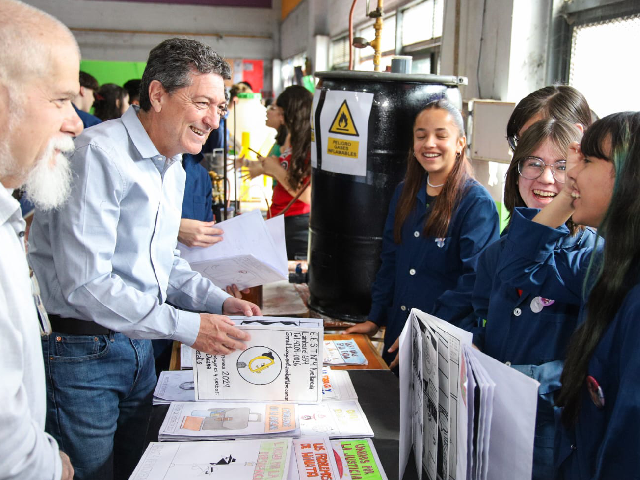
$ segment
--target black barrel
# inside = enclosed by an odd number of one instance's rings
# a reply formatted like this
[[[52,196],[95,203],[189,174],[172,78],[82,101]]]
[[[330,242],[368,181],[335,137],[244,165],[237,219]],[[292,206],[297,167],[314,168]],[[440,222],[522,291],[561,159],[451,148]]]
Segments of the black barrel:
[[[320,96],[314,115],[315,135],[318,162],[312,173],[312,204],[310,220],[309,255],[309,307],[329,317],[358,322],[365,321],[371,305],[370,289],[380,264],[383,230],[389,204],[395,188],[404,176],[408,152],[412,142],[413,121],[418,112],[430,101],[445,98],[460,108],[462,103],[458,86],[467,82],[465,77],[349,71],[337,72],[318,72]],[[367,167],[366,177],[322,171],[322,133],[324,126],[319,124],[326,91],[373,92],[373,103],[368,126]]]

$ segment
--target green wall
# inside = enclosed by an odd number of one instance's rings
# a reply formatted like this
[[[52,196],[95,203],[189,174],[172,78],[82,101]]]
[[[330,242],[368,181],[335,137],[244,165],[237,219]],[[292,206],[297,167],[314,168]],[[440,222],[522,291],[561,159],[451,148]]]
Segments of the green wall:
[[[80,66],[80,70],[84,71],[94,76],[98,81],[100,85],[107,83],[114,83],[121,86],[130,79],[141,79],[146,63],[144,62],[130,62],[108,61],[82,60]]]

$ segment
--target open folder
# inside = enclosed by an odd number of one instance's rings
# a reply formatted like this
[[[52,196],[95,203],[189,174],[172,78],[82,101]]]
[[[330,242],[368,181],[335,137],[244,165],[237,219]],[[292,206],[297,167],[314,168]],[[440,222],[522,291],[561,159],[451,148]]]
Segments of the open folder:
[[[412,449],[414,453],[419,478],[458,480],[530,480],[531,476],[538,386],[538,382],[473,348],[471,344],[471,334],[435,317],[413,308],[400,337],[400,408],[401,412],[399,474],[401,479]]]
[[[181,255],[190,265],[193,270],[198,272],[221,288],[235,284],[240,290],[281,280],[288,278],[288,263],[287,259],[283,216],[277,216],[266,221],[262,218],[261,211],[253,210],[220,223],[215,226],[223,231],[223,240],[209,247],[191,247],[178,243],[178,249]]]

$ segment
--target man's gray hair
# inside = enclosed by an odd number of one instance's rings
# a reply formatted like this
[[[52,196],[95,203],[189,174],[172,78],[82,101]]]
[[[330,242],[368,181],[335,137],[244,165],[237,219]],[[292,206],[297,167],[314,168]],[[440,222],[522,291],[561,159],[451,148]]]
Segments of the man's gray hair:
[[[57,48],[61,42],[67,41],[78,48],[74,37],[67,27],[54,17],[36,8],[16,0],[0,0],[0,56],[0,84],[5,86],[12,90],[17,90],[26,83],[35,78],[44,78],[50,71],[50,61],[52,49]]]
[[[153,80],[159,81],[165,90],[170,93],[190,85],[191,81],[190,74],[194,73],[207,74],[212,73],[220,75],[224,79],[229,79],[231,75],[230,68],[226,61],[210,47],[196,40],[181,38],[173,38],[164,41],[151,50],[142,79],[140,89],[140,108],[144,111],[148,111],[152,108],[149,96],[149,86]]]

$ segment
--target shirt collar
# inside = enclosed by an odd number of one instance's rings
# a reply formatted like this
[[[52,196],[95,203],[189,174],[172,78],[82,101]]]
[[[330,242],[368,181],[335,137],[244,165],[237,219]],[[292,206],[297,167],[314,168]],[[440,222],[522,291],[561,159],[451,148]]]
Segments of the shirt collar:
[[[165,157],[161,155],[147,133],[139,119],[138,114],[140,107],[136,105],[131,105],[127,111],[122,115],[121,119],[129,135],[132,142],[142,157],[147,158],[156,159],[160,158],[164,159]],[[180,154],[167,158],[168,166],[181,159],[182,155]]]
[[[0,224],[3,224],[18,212],[19,216],[21,214],[20,209],[20,205],[18,201],[12,197],[13,189],[9,189],[4,187],[0,185]]]

